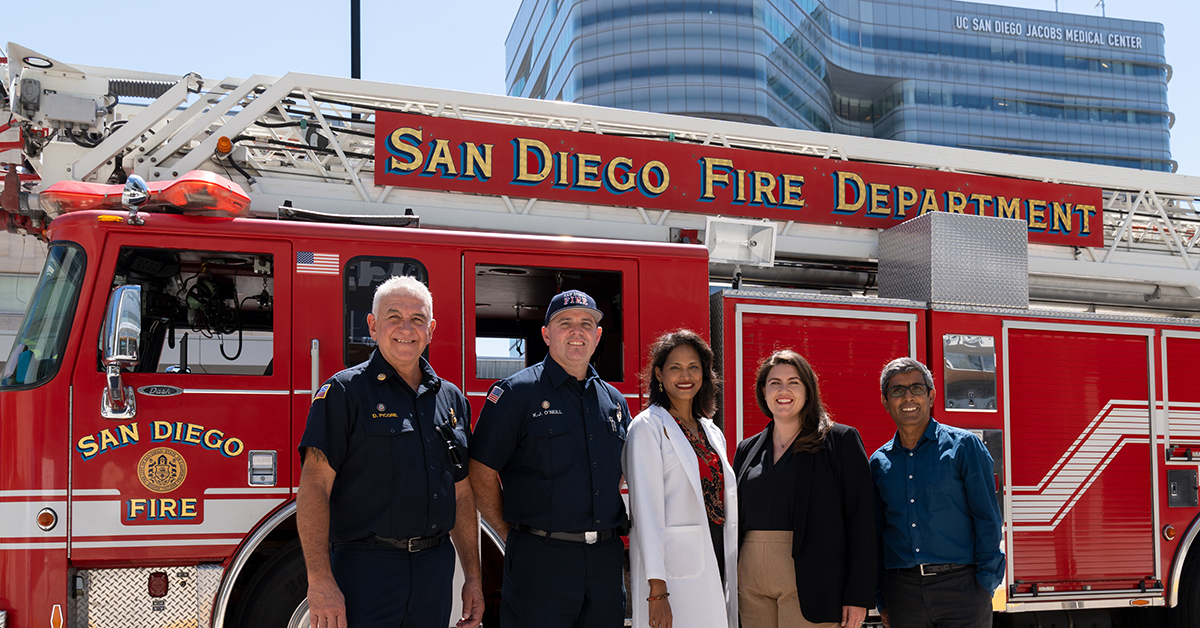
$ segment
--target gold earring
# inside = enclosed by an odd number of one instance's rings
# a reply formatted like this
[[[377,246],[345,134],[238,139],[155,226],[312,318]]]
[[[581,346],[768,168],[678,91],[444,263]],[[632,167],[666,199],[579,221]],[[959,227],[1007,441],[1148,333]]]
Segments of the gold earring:
[[[662,381],[658,382],[658,388],[660,392],[664,392],[664,388],[661,382]]]

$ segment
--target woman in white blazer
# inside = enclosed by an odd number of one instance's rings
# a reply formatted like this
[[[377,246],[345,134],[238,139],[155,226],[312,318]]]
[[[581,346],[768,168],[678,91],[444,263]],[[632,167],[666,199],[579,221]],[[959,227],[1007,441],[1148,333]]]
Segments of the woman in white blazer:
[[[716,386],[712,351],[699,335],[686,329],[662,335],[651,347],[647,378],[650,406],[631,421],[623,454],[623,468],[628,485],[631,516],[630,547],[633,627],[638,628],[738,628],[737,551],[738,545],[736,479],[727,458],[726,443],[721,431],[710,418],[715,408]]]

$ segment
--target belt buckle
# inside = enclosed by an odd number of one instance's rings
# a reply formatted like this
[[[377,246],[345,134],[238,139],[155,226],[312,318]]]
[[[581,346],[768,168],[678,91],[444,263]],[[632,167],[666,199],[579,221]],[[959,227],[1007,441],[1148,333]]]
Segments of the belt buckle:
[[[926,564],[919,565],[920,570],[920,574],[922,577],[929,576],[937,575],[937,572],[926,573],[924,568],[928,565]]]
[[[409,553],[415,553],[419,551],[419,549],[414,548],[414,541],[420,540],[416,537],[411,537],[406,540],[406,548]]]
[[[584,534],[584,539],[586,544],[595,544],[599,539],[599,531],[586,531]]]

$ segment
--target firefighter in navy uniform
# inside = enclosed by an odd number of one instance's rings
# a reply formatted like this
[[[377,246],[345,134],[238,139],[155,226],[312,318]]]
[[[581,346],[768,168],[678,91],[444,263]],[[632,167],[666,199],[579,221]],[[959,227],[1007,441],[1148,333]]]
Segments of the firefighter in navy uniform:
[[[453,603],[454,551],[456,547],[465,575],[461,628],[472,628],[480,623],[483,611],[476,512],[465,463],[471,412],[466,398],[454,384],[440,379],[421,356],[435,328],[430,292],[418,281],[409,277],[393,277],[378,287],[367,323],[377,346],[369,361],[336,374],[317,391],[299,447],[304,462],[297,500],[297,521],[307,566],[309,609],[314,628],[396,626],[423,628],[448,626]]]
[[[549,349],[547,358],[492,387],[472,437],[470,477],[481,515],[507,540],[500,617],[504,628],[611,627],[622,625],[624,617],[623,546],[621,537],[628,521],[620,491],[622,450],[629,419],[628,407],[620,393],[600,378],[589,362],[599,340],[601,314],[593,298],[575,289],[556,295],[547,310],[542,335]]]

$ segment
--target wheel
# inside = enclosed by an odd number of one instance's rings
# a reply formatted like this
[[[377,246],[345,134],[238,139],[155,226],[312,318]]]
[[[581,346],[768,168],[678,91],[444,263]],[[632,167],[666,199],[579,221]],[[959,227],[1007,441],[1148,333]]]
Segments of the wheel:
[[[295,539],[282,547],[267,559],[248,582],[234,611],[231,624],[235,628],[299,628],[309,626],[307,595],[307,575],[302,551],[299,539]]]
[[[1191,626],[1200,626],[1200,557],[1191,552],[1186,561],[1180,580],[1177,605],[1169,610],[1170,628],[1187,628]]]
[[[305,598],[300,604],[295,611],[287,624],[287,628],[309,628],[311,624],[307,599]]]

